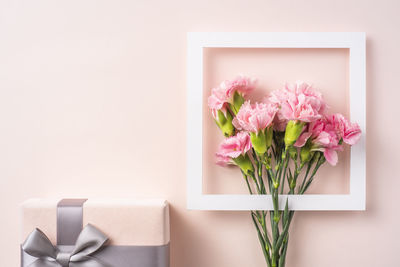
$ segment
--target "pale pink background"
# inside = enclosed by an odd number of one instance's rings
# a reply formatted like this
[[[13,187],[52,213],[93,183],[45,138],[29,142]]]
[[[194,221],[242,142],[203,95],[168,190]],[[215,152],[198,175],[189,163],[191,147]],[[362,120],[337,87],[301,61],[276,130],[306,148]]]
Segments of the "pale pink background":
[[[18,203],[29,197],[101,196],[126,197],[136,195],[164,197],[171,201],[171,262],[173,267],[220,267],[265,266],[248,212],[207,212],[186,210],[185,146],[186,31],[365,31],[367,35],[367,102],[368,106],[367,169],[367,212],[300,212],[295,216],[286,266],[304,267],[397,266],[400,234],[398,209],[400,180],[398,174],[399,150],[398,135],[400,128],[397,113],[400,71],[399,3],[394,0],[372,1],[353,0],[257,1],[174,0],[166,1],[97,1],[0,0],[0,203],[2,212],[0,234],[0,266],[18,266],[19,253],[18,234]]]

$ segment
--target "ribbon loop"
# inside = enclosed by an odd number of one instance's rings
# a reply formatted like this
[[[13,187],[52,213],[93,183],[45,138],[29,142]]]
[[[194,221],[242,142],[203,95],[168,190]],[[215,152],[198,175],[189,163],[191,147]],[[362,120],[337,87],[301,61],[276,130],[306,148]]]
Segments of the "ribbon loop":
[[[78,238],[72,253],[63,252],[53,245],[46,235],[40,229],[35,229],[27,238],[22,246],[22,251],[38,259],[29,266],[32,267],[41,266],[58,267],[66,267],[75,266],[76,263],[83,267],[89,267],[93,266],[100,267],[107,267],[107,265],[100,262],[89,256],[104,246],[108,239],[102,232],[89,223],[81,232]]]
[[[102,232],[92,225],[88,224],[81,232],[76,242],[75,247],[71,255],[71,261],[80,261],[93,253],[101,248],[109,240]]]
[[[50,258],[55,259],[58,251],[53,245],[46,235],[39,229],[36,228],[27,238],[23,244],[22,247],[23,250],[30,255],[37,258]]]

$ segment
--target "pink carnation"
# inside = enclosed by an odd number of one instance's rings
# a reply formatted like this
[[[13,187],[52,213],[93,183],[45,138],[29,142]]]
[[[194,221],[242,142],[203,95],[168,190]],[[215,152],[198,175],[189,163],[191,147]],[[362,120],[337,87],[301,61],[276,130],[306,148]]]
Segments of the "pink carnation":
[[[237,76],[236,79],[232,80],[225,80],[225,81],[221,83],[220,87],[225,89],[227,93],[229,96],[233,96],[235,92],[237,92],[243,96],[245,96],[252,92],[255,87],[256,80],[255,79],[251,79],[245,76]]]
[[[224,103],[231,103],[235,92],[237,92],[243,96],[245,96],[251,92],[255,87],[255,80],[244,76],[239,76],[233,80],[226,80],[221,83],[220,86],[212,89],[211,94],[208,99],[208,103],[209,107],[213,110],[219,110],[224,107]]]
[[[317,150],[323,152],[326,159],[332,166],[336,165],[338,160],[338,156],[336,151],[340,151],[344,148],[339,144],[340,140],[340,137],[337,132],[335,125],[330,122],[324,118],[313,122],[308,125],[308,129],[302,133],[294,145],[298,147],[304,146],[308,139],[311,138],[313,145],[312,150]]]
[[[252,132],[256,133],[266,128],[271,125],[274,119],[276,113],[278,109],[276,105],[263,103],[256,103],[251,106],[250,101],[246,101],[241,107],[237,115],[232,122],[235,128]]]
[[[234,163],[230,157],[224,155],[217,152],[216,155],[216,164],[221,166],[224,167],[228,165],[234,164]]]
[[[327,106],[322,97],[322,94],[311,86],[304,82],[298,82],[295,84],[286,84],[283,90],[274,90],[268,98],[268,101],[277,105],[280,109],[277,117],[281,122],[292,120],[299,120],[305,122],[311,122],[321,118],[322,114],[324,113]]]
[[[240,132],[234,136],[225,139],[221,145],[220,144],[219,150],[216,154],[217,158],[217,164],[221,165],[225,165],[232,162],[231,160],[232,158],[236,158],[247,153],[251,148],[251,144],[250,137],[247,132]]]
[[[225,104],[226,103],[227,103],[229,98],[224,90],[218,87],[219,88],[214,88],[213,87],[212,92],[208,99],[208,106],[209,106],[211,110],[218,110],[222,109]]]
[[[337,113],[332,115],[328,117],[328,119],[335,127],[338,133],[346,144],[352,145],[356,144],[359,140],[361,136],[361,131],[360,126],[356,123],[352,123],[345,118],[342,114]]]

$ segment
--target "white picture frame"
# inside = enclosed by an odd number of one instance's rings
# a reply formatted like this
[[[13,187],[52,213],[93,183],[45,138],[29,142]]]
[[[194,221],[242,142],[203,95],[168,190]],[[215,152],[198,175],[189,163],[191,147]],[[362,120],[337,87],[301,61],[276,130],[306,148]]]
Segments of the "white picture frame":
[[[366,88],[365,33],[359,32],[296,32],[292,33],[274,32],[256,32],[234,33],[210,32],[190,32],[187,36],[187,180],[187,208],[195,210],[273,210],[271,195],[245,195],[203,194],[202,159],[203,142],[202,138],[203,76],[203,48],[325,48],[349,48],[349,78],[350,114],[351,120],[359,123],[363,134],[359,142],[351,148],[350,171],[350,183],[349,194],[321,195],[279,195],[280,209],[283,209],[287,197],[290,210],[365,210],[366,200],[366,153],[365,148],[366,126]]]

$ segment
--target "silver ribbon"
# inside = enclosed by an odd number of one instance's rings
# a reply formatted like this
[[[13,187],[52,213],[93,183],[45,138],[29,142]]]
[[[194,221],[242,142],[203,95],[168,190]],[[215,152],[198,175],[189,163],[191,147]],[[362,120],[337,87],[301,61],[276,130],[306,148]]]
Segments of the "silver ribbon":
[[[77,239],[74,247],[71,253],[62,251],[57,247],[53,245],[47,236],[39,229],[35,229],[26,239],[22,246],[22,250],[26,253],[36,258],[37,258],[34,262],[28,265],[28,267],[103,267],[109,267],[110,265],[101,262],[97,259],[91,256],[93,254],[102,248],[108,240],[108,238],[94,226],[90,224],[83,228]]]
[[[57,245],[75,245],[77,239],[83,227],[83,205],[87,199],[63,199],[57,203]]]

